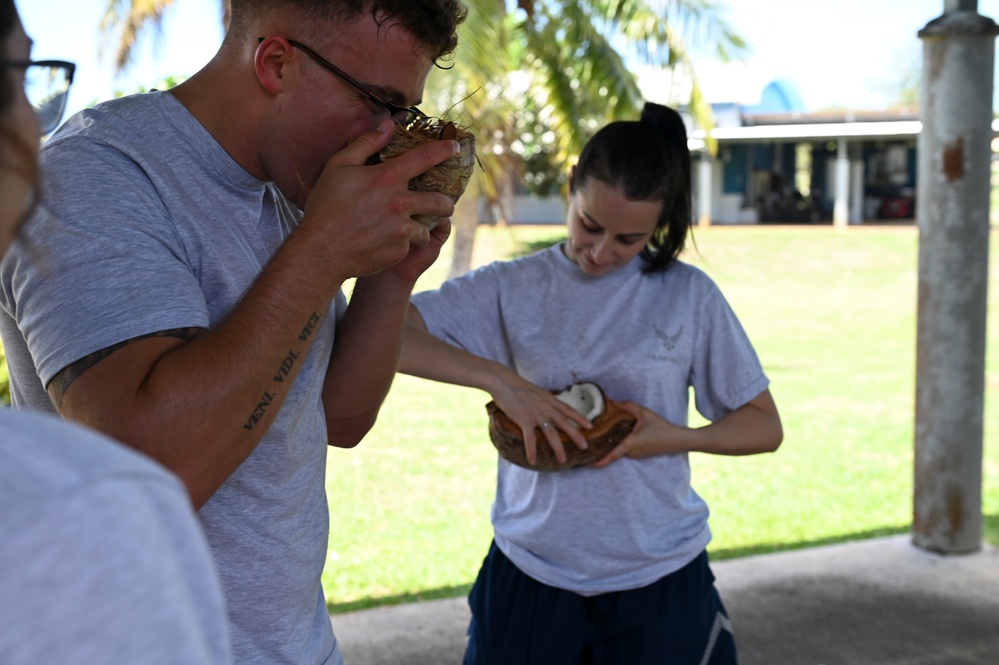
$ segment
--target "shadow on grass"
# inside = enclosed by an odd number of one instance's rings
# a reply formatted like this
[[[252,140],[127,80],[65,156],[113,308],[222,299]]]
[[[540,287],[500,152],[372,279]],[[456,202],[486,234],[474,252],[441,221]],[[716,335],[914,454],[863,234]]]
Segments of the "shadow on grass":
[[[472,586],[472,580],[467,584],[457,585],[428,589],[418,592],[406,593],[387,596],[364,598],[353,601],[340,603],[332,602],[327,602],[327,608],[330,614],[337,614],[382,606],[398,605],[408,603],[464,596],[468,594]]]
[[[717,561],[782,551],[789,551],[855,541],[907,534],[911,532],[911,525],[907,524],[895,527],[883,527],[871,530],[835,536],[814,540],[789,543],[764,543],[742,547],[713,550],[709,549],[710,556],[712,561]],[[991,515],[983,514],[983,541],[999,548],[999,515]]]
[[[911,531],[911,526],[907,524],[900,526],[879,528],[865,531],[814,540],[789,543],[764,543],[742,547],[710,550],[710,555],[713,562],[755,555],[797,550],[841,543],[906,534]],[[329,614],[337,614],[370,608],[431,600],[466,596],[471,589],[472,581],[469,583],[388,596],[366,598],[344,603],[327,603]],[[994,546],[999,547],[999,514],[995,515],[983,515],[984,540]]]
[[[784,551],[790,551],[854,541],[878,538],[909,533],[912,527],[907,524],[902,526],[892,527],[883,527],[860,532],[827,537],[809,541],[766,543],[761,543],[742,547],[719,549],[708,549],[712,562],[749,556]]]

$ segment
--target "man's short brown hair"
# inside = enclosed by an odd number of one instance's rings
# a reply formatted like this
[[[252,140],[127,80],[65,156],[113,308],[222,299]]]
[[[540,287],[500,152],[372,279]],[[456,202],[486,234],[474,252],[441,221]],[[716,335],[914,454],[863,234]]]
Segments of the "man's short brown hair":
[[[240,34],[245,30],[252,17],[265,11],[282,9],[301,12],[312,25],[334,24],[355,19],[369,12],[379,23],[391,20],[398,23],[429,48],[435,63],[452,54],[458,43],[457,28],[466,19],[467,9],[461,0],[231,0],[231,21],[230,30]]]

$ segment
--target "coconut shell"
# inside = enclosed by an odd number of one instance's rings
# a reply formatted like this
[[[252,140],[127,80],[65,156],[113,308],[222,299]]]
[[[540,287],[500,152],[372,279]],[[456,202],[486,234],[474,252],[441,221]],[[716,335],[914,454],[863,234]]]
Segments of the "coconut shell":
[[[396,124],[394,135],[390,142],[378,155],[380,161],[391,159],[432,140],[453,139],[460,144],[460,153],[433,167],[410,181],[409,188],[415,191],[433,191],[445,194],[456,203],[467,186],[476,162],[475,147],[475,137],[470,131],[453,123],[436,118],[425,117],[417,119],[408,125]],[[440,221],[439,217],[424,215],[414,215],[414,219],[424,224],[432,230]]]
[[[491,440],[501,457],[518,466],[537,471],[563,471],[597,462],[619,444],[632,430],[636,422],[636,417],[604,395],[605,406],[604,413],[592,421],[592,430],[581,430],[590,447],[581,451],[565,432],[556,430],[566,452],[567,460],[565,464],[559,464],[540,427],[535,428],[537,456],[535,465],[530,465],[527,461],[521,428],[492,401],[485,406],[489,417],[489,432]]]

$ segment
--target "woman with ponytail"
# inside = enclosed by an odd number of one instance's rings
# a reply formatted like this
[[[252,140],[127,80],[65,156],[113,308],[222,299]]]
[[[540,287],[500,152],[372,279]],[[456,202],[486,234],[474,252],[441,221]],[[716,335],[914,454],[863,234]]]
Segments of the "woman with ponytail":
[[[420,377],[483,389],[522,431],[527,468],[500,458],[492,520],[495,536],[469,598],[472,614],[465,664],[735,664],[736,656],[732,628],[713,581],[705,550],[710,540],[707,503],[692,489],[688,453],[744,455],[775,451],[782,440],[781,422],[759,359],[731,307],[706,273],[679,260],[691,223],[691,165],[683,119],[671,108],[647,103],[639,120],[614,122],[598,131],[583,149],[570,177],[566,241],[529,256],[491,264],[412,298],[400,370]],[[580,449],[591,422],[552,393],[583,381],[595,383],[636,419],[630,434],[594,464],[554,471],[532,469],[540,446],[550,446],[559,463],[567,459],[557,429]],[[689,389],[708,426],[688,428]]]

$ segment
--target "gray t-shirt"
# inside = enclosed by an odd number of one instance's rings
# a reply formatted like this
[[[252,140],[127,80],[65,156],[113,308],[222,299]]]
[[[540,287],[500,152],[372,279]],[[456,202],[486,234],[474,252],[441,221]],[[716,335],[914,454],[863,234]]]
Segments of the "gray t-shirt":
[[[177,479],[152,461],[104,437],[46,415],[0,408],[0,661],[6,665],[36,665],[40,663],[99,663],[221,665],[232,662],[226,613],[215,565],[184,489]]]
[[[440,290],[415,294],[412,300],[432,334],[470,352],[503,363],[537,385],[556,391],[583,380],[597,382],[612,400],[639,402],[675,424],[688,424],[688,390],[693,387],[698,412],[714,421],[756,397],[769,383],[746,334],[715,284],[701,271],[680,261],[663,273],[642,274],[640,258],[604,276],[589,277],[564,255],[559,245],[537,253],[514,261],[494,263],[442,285]],[[603,469],[582,468],[561,472],[535,472],[499,459],[497,493],[491,514],[497,546],[525,573],[548,585],[587,595],[639,588],[683,567],[703,551],[710,539],[707,505],[691,487],[689,462],[686,454],[659,456],[642,460],[622,459]]]
[[[14,404],[52,409],[43,387],[62,368],[80,358],[121,341],[161,330],[190,327],[211,328],[228,315],[300,219],[300,212],[282,198],[272,184],[257,180],[240,167],[172,94],[159,92],[114,100],[77,114],[47,142],[42,151],[43,201],[26,228],[25,242],[16,244],[0,266],[0,328],[10,367]],[[335,322],[347,304],[341,292],[330,316],[325,318],[283,408],[260,445],[198,512],[218,564],[232,620],[233,649],[239,663],[341,663],[320,583],[328,542],[329,517],[325,492],[327,440],[321,392],[335,333]]]

